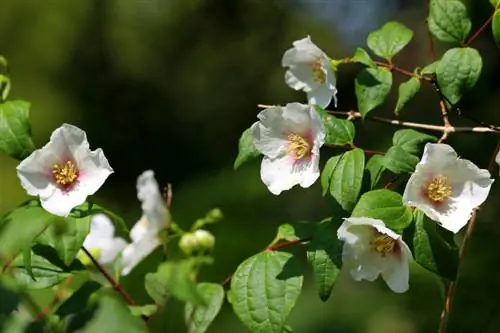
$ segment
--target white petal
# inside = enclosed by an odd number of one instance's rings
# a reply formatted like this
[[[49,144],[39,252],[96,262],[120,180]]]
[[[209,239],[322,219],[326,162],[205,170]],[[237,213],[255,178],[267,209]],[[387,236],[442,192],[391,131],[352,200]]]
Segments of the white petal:
[[[381,274],[386,283],[391,290],[397,293],[401,293],[406,292],[409,288],[409,265],[408,261],[399,261],[387,256],[386,265],[382,271]]]
[[[442,172],[440,171],[445,170],[450,163],[454,163],[458,157],[454,149],[450,146],[446,144],[438,143],[440,144],[428,143],[425,146],[422,158],[420,164],[429,164],[432,169],[436,172]]]
[[[500,165],[500,150],[499,150],[495,158],[495,161],[499,167]]]
[[[299,103],[288,103],[284,109],[283,113],[283,117],[287,125],[287,129],[291,132],[300,134],[305,135],[310,134],[312,127],[311,123],[313,114],[318,117],[316,110],[311,112],[312,106]]]
[[[106,243],[102,244],[99,255],[98,262],[102,264],[107,264],[112,263],[125,248],[129,245],[124,239],[120,238],[113,238]]]
[[[77,165],[79,169],[79,182],[85,189],[88,195],[94,194],[104,183],[109,176],[114,172],[104,154],[100,148],[92,152],[88,150],[86,156],[80,153],[77,161]]]
[[[316,80],[315,82],[314,74],[311,69],[309,64],[298,64],[285,72],[285,81],[288,86],[295,90],[301,90],[307,93],[308,92],[314,89],[317,89],[320,85]]]
[[[298,174],[292,172],[294,161],[291,157],[287,155],[273,159],[264,156],[261,165],[261,179],[268,188],[271,193],[278,195],[283,191],[291,189],[295,185],[299,183],[300,179]]]
[[[333,96],[336,95],[337,90],[335,88],[333,91],[328,88],[327,85],[323,84],[321,85],[320,85],[315,89],[308,92],[307,93],[308,102],[311,104],[315,104],[322,107],[323,108],[327,107],[330,103]]]
[[[423,205],[430,205],[427,199],[423,197],[422,193],[422,189],[427,185],[428,178],[426,172],[419,170],[417,165],[417,171],[412,174],[409,179],[405,188],[403,195],[403,204],[406,205],[420,207]]]
[[[361,255],[351,262],[347,262],[347,266],[351,266],[350,273],[351,277],[356,281],[366,280],[371,281],[376,280],[379,275],[381,271],[381,261],[382,263],[381,257],[369,251],[364,251]]]
[[[302,63],[309,63],[316,60],[324,55],[324,52],[314,44],[311,40],[309,36],[308,36],[300,40],[293,42],[293,48],[287,50],[284,54],[282,61],[282,67],[290,67],[295,66]]]
[[[160,245],[160,241],[156,238],[144,238],[139,241],[128,245],[123,251],[122,260],[122,270],[121,275],[124,276],[129,274],[134,267],[138,264],[151,253]]]
[[[36,150],[21,162],[16,168],[18,177],[20,179],[22,187],[26,190],[29,195],[34,196],[40,195],[44,197],[50,196],[56,188],[52,183],[53,182],[52,173],[52,166],[60,162],[59,157],[49,148],[45,148],[50,145],[54,146],[50,143],[43,148]]]
[[[283,131],[279,125],[277,130],[276,127],[266,127],[259,122],[255,122],[251,127],[253,142],[256,148],[263,154],[269,157],[274,158],[278,156],[283,154],[286,149],[288,142],[284,137],[285,136],[284,129]]]
[[[160,188],[154,176],[154,172],[151,170],[147,170],[140,175],[137,180],[137,194],[138,198],[141,202],[141,207],[144,214],[154,230],[157,234],[162,229],[166,227],[169,221],[169,215],[165,205],[163,197],[161,193]]]
[[[292,172],[298,174],[299,180],[300,178],[299,185],[303,188],[307,188],[313,185],[320,176],[319,163],[319,155],[312,155],[310,158],[297,161],[293,164]]]
[[[91,220],[90,231],[85,240],[83,244],[84,247],[91,248],[98,246],[100,243],[108,241],[114,237],[115,228],[112,222],[106,215],[102,214],[94,215]]]
[[[158,234],[158,230],[151,225],[145,216],[142,216],[140,220],[134,225],[130,231],[130,238],[131,238],[133,242],[138,242],[144,238],[153,238]]]
[[[64,217],[68,216],[73,208],[84,203],[87,197],[87,192],[79,188],[79,184],[75,184],[73,188],[69,191],[64,191],[58,188],[56,188],[52,194],[48,197],[40,197],[41,204],[43,208],[51,214]]]

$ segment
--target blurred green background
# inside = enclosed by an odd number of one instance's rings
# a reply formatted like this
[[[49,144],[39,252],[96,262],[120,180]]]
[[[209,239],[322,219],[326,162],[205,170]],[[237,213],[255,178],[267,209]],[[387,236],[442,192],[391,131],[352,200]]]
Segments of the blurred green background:
[[[23,99],[32,102],[31,117],[36,146],[44,145],[53,130],[65,121],[86,129],[92,148],[102,147],[115,171],[94,200],[123,216],[131,226],[140,216],[140,206],[136,198],[135,179],[142,171],[152,168],[161,184],[173,183],[173,215],[180,225],[186,227],[213,207],[220,207],[226,218],[210,229],[217,237],[214,265],[204,270],[203,280],[219,282],[232,273],[241,261],[265,247],[272,239],[279,224],[297,220],[317,221],[331,214],[332,200],[321,196],[319,183],[307,190],[296,188],[277,197],[270,194],[260,180],[257,160],[236,171],[232,171],[239,135],[256,120],[257,104],[282,104],[294,101],[305,101],[305,95],[290,89],[284,83],[280,57],[293,41],[308,36],[330,56],[337,59],[352,55],[356,47],[365,47],[366,35],[388,20],[398,20],[414,30],[413,42],[394,60],[401,67],[410,70],[430,64],[425,23],[425,1],[401,0],[90,0],[66,1],[0,0],[0,51],[9,61],[13,86],[10,99]],[[343,273],[329,301],[322,303],[315,293],[312,276],[306,276],[304,290],[289,320],[294,332],[321,333],[331,332],[402,333],[435,332],[443,302],[442,293],[434,276],[414,266],[410,291],[402,295],[392,294],[383,283],[354,283]],[[477,228],[461,274],[451,332],[499,332],[500,254],[497,241],[500,231],[494,204],[500,196],[496,183],[490,197],[480,212]],[[488,123],[499,124],[499,54],[488,28],[474,44],[484,57],[483,72],[475,90],[463,99],[461,108]],[[463,156],[486,168],[497,141],[493,135],[466,134],[452,137],[448,141]],[[26,199],[15,173],[16,161],[0,155],[0,215]],[[438,98],[429,87],[423,87],[420,96],[402,111],[402,119],[440,124]],[[357,123],[357,145],[363,148],[383,151],[389,148],[394,127],[367,121]],[[338,75],[339,110],[356,109],[353,80],[360,66],[342,66]],[[179,304],[171,303],[160,319],[154,321],[154,332],[184,332]],[[227,303],[209,332],[246,332]],[[143,273],[153,269],[148,260],[123,282],[139,301],[149,302],[141,286]],[[487,0],[467,1],[474,32],[493,11]],[[406,78],[396,75],[393,92],[384,107],[375,112],[392,118],[397,96],[395,86]],[[452,115],[453,125],[471,124]],[[435,42],[438,57],[445,51],[445,46]],[[325,156],[336,153],[324,150]]]

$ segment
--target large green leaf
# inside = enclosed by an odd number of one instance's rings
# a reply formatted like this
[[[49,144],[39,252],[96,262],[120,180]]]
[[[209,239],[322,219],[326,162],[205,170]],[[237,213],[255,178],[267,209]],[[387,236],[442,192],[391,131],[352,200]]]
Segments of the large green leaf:
[[[459,43],[465,40],[471,29],[471,22],[467,14],[467,10],[465,6],[461,1],[455,0],[431,0],[428,20],[428,26],[433,35],[443,42],[455,43]]]
[[[185,318],[188,329],[188,333],[204,333],[213,321],[221,309],[224,299],[224,289],[220,284],[210,283],[201,283],[197,285],[197,289],[200,295],[204,298],[206,306],[196,306],[190,302],[186,303],[185,312]]]
[[[313,268],[315,283],[320,299],[325,301],[330,297],[331,291],[338,277],[342,263],[341,259],[342,247],[341,243],[337,237],[337,229],[339,225],[338,221],[332,219],[328,219],[320,223],[307,249],[307,258]]]
[[[322,192],[323,196],[327,194],[329,192],[331,179],[334,172],[338,164],[341,160],[343,158],[343,154],[339,154],[341,155],[334,156],[329,159],[325,165],[321,173],[320,181],[322,188]]]
[[[19,100],[17,101],[11,101],[0,104],[0,153],[6,154],[17,159],[21,160],[27,157],[35,148],[31,136],[31,127],[29,121],[29,113],[30,103]]]
[[[238,150],[238,154],[236,159],[234,163],[234,170],[238,169],[242,164],[260,155],[260,153],[254,145],[253,140],[251,128],[247,128],[242,134],[239,140]]]
[[[302,288],[303,276],[303,267],[299,260],[289,253],[264,251],[245,260],[237,269],[231,281],[231,302],[235,313],[250,331],[256,333],[282,333],[284,329],[287,318],[295,304]]]
[[[330,193],[342,207],[344,210],[349,211],[354,207],[361,189],[365,164],[365,157],[362,149],[357,148],[344,153],[335,167],[331,176],[329,189]]]
[[[466,47],[464,48],[454,48],[450,49],[444,54],[437,67],[436,70],[437,81],[442,92],[446,96],[447,100],[453,104],[457,103],[461,98],[463,93],[471,89],[476,83],[480,75],[482,68],[482,59],[478,51],[472,48]]]
[[[344,119],[340,119],[333,116],[327,113],[327,111],[320,107],[316,105],[316,109],[325,126],[326,135],[325,138],[325,143],[327,144],[343,146],[344,145],[352,145],[354,140],[355,134],[355,127],[352,121]]]
[[[393,56],[400,52],[410,41],[413,35],[412,31],[403,25],[397,22],[392,21],[383,25],[381,29],[375,31],[370,33],[367,40],[367,45],[374,53],[390,62]]]
[[[398,114],[403,107],[419,92],[421,85],[420,81],[417,77],[412,77],[407,81],[400,84],[398,91],[398,98],[395,109],[395,113]]]
[[[412,212],[410,207],[403,205],[402,196],[398,193],[385,189],[381,189],[368,192],[362,195],[359,201],[355,207],[351,215],[353,217],[368,217],[382,220],[386,225],[388,227],[394,230],[401,230],[407,227],[412,222]]]
[[[368,172],[369,172],[370,176],[370,186],[372,190],[375,186],[376,186],[379,181],[382,174],[385,169],[385,162],[384,164],[385,159],[383,155],[373,155],[368,161],[365,167]]]
[[[355,83],[355,90],[357,101],[359,111],[363,117],[369,112],[382,104],[385,100],[390,91],[392,84],[392,75],[391,71],[385,68],[365,68],[356,76]]]
[[[100,304],[94,316],[84,327],[80,332],[85,333],[94,333],[98,332],[115,333],[123,332],[132,333],[144,333],[149,332],[142,320],[132,315],[132,314],[124,302],[116,297],[106,295],[100,300]]]
[[[458,263],[458,250],[455,245],[445,241],[438,233],[437,228],[440,228],[437,223],[431,220],[420,210],[416,210],[414,214],[415,216],[415,229],[413,237],[413,252],[415,261],[423,267],[445,278],[452,280],[456,278]]]

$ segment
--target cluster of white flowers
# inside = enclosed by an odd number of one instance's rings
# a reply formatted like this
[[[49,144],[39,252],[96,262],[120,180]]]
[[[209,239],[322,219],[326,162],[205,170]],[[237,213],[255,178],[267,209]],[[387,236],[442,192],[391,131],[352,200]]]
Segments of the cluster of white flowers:
[[[113,171],[103,153],[101,149],[91,151],[84,131],[72,125],[64,124],[52,133],[49,143],[34,152],[19,164],[17,168],[17,173],[22,185],[30,195],[39,197],[43,208],[52,214],[65,217],[69,215],[73,208],[85,202],[88,196],[94,194],[103,184],[107,178]],[[149,170],[141,174],[137,180],[137,188],[138,198],[141,202],[143,214],[141,218],[130,231],[131,244],[115,236],[115,227],[109,218],[105,215],[99,215],[93,216],[89,233],[84,242],[83,246],[96,256],[99,263],[104,264],[110,264],[121,254],[121,275],[126,275],[144,258],[161,244],[158,235],[161,230],[167,227],[170,217],[169,212],[165,204],[158,184],[155,179],[153,171]]]
[[[309,104],[290,103],[283,107],[278,106],[265,109],[258,114],[258,121],[251,126],[254,147],[264,155],[261,166],[261,179],[271,193],[276,195],[297,185],[306,188],[311,186],[319,177],[319,151],[325,140],[325,128],[314,106],[326,107],[334,99],[336,103],[335,77],[330,58],[312,42],[309,36],[293,43],[293,48],[286,51],[281,64],[288,69],[285,75],[285,82],[294,89],[306,92]],[[403,204],[422,210],[429,218],[437,222],[444,228],[456,233],[468,222],[474,210],[485,201],[493,181],[488,170],[480,169],[470,161],[459,158],[454,150],[449,145],[428,143],[425,148],[422,158],[408,182],[403,197]],[[383,221],[365,217],[359,218],[346,218],[338,231],[338,238],[344,242],[343,253],[343,262],[351,267],[350,272],[353,279],[374,281],[380,274],[394,292],[405,292],[409,286],[409,264],[412,259],[412,254],[400,235],[387,228]],[[500,163],[500,152],[496,161]]]

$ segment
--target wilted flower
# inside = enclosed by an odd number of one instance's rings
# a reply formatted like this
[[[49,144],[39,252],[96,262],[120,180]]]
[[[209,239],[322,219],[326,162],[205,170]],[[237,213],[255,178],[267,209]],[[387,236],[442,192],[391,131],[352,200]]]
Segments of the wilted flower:
[[[127,242],[123,239],[115,236],[115,229],[113,224],[107,216],[102,214],[99,214],[92,217],[90,229],[90,232],[85,239],[83,245],[94,257],[100,264],[108,264],[114,261],[123,249],[127,246]]]
[[[377,219],[360,217],[361,218],[346,218],[338,230],[338,238],[344,242],[342,256],[343,263],[351,266],[350,274],[354,280],[359,281],[363,280],[374,281],[380,274],[390,289],[398,294],[407,291],[409,287],[409,264],[412,259],[411,251],[399,235],[386,227],[383,221]]]
[[[493,181],[488,170],[479,168],[468,160],[459,158],[451,146],[444,144],[437,144],[427,143],[422,158],[415,171],[411,176],[406,186],[403,197],[404,204],[416,207],[421,210],[430,218],[438,222],[445,228],[456,233],[468,222],[474,209],[483,203],[486,199]]]
[[[133,242],[124,249],[122,261],[123,266],[122,275],[127,275],[138,263],[152,252],[157,247],[161,244],[158,234],[162,229],[166,228],[170,219],[169,212],[166,207],[158,184],[154,176],[154,172],[149,170],[142,173],[137,180],[137,187],[138,199],[141,201],[143,214],[141,218],[130,231],[130,236]]]
[[[87,196],[94,194],[103,184],[107,178],[113,171],[101,149],[91,151],[84,131],[73,125],[64,124],[52,133],[50,140],[44,147],[35,151],[18,165],[17,174],[23,187],[29,195],[39,196],[43,208],[54,215],[67,216],[73,208],[85,202]]]
[[[289,67],[285,74],[285,82],[292,88],[296,90],[301,90],[307,93],[308,100],[310,104],[316,104],[324,108],[329,105],[333,96],[336,107],[337,103],[336,97],[337,91],[335,86],[336,80],[329,57],[310,40],[312,39],[308,36],[300,40],[293,42],[293,48],[286,51],[282,59],[282,67]]]
[[[287,190],[298,184],[304,188],[311,186],[320,175],[319,166],[319,151],[325,140],[325,128],[316,110],[311,106],[295,103],[290,103],[283,107],[274,107],[263,110],[258,115],[259,121],[255,123],[251,127],[254,145],[264,156],[261,166],[261,177],[264,183],[273,194],[279,195],[283,190]]]

